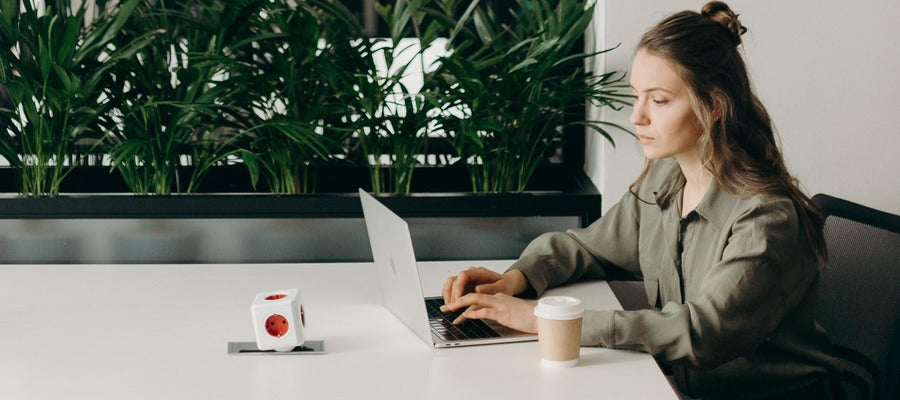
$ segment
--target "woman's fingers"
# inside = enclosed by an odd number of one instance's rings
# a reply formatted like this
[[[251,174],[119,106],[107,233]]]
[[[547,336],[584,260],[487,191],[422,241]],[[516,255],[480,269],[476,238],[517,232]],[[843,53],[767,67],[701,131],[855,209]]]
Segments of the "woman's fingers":
[[[490,295],[478,293],[470,293],[456,299],[455,301],[445,304],[445,308],[450,312],[459,310],[466,307],[473,306],[490,307],[492,303],[491,299],[494,295]]]
[[[466,307],[470,307],[453,322],[456,324],[461,323],[468,319],[491,319],[511,328],[526,332],[536,332],[536,321],[533,315],[534,305],[524,300],[501,293],[491,295],[479,293],[471,293],[461,297],[455,302],[445,306],[451,310],[458,310]]]
[[[459,273],[458,275],[448,278],[442,289],[442,294],[445,304],[448,304],[456,301],[460,297],[465,294],[465,288],[469,283],[471,274],[467,270]]]
[[[450,276],[445,283],[442,289],[442,295],[445,304],[449,304],[454,300],[451,295],[453,284],[457,278],[456,276]]]
[[[497,299],[494,295],[490,295],[478,293],[471,293],[457,299],[454,303],[446,305],[449,311],[455,311],[463,308],[468,307],[462,314],[453,321],[455,325],[463,322],[468,319],[497,319],[497,314],[499,305]]]
[[[479,293],[488,294],[493,294],[505,292],[504,285],[503,287],[502,281],[498,281],[486,284],[482,284],[475,287],[475,292]]]
[[[453,303],[468,293],[474,291],[477,286],[485,284],[490,284],[499,280],[502,276],[498,273],[482,267],[471,267],[450,278],[446,281],[442,290],[442,295],[446,304]],[[442,306],[442,311],[446,312],[449,310]]]
[[[464,295],[466,291],[466,288],[473,277],[472,268],[463,271],[458,274],[457,277],[452,286],[451,293],[451,301],[454,301]]]
[[[453,321],[453,324],[460,324],[466,321],[466,320],[473,319],[477,320],[482,319],[496,319],[496,310],[492,308],[486,308],[473,305],[468,308]]]
[[[491,282],[479,284],[475,288],[475,292],[489,294],[493,294],[502,293],[510,295],[514,295],[523,292],[527,289],[527,282],[523,273],[517,270],[510,270],[505,273],[496,277],[496,279]]]

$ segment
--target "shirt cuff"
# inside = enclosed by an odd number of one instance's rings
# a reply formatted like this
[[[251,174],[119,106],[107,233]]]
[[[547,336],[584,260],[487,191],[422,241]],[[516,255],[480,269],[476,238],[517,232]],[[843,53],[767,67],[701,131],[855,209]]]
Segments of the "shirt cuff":
[[[534,255],[528,255],[519,259],[510,266],[510,270],[514,269],[522,272],[526,279],[527,283],[534,292],[536,296],[540,296],[543,292],[547,290],[549,285],[545,275],[540,271],[546,271],[549,267],[545,261],[546,257]]]
[[[614,348],[615,342],[615,326],[614,321],[615,311],[609,310],[586,310],[583,319],[581,337],[581,346],[600,346],[608,348]]]

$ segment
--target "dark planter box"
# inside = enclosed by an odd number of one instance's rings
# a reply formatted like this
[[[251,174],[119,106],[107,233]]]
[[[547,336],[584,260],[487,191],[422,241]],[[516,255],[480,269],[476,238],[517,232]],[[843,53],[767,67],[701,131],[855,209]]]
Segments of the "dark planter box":
[[[354,218],[362,216],[356,188],[371,189],[367,171],[357,168],[336,168],[324,171],[318,178],[317,194],[283,195],[252,191],[244,167],[225,167],[212,170],[203,181],[197,193],[165,195],[136,195],[129,193],[121,178],[104,168],[90,167],[73,171],[64,183],[61,195],[54,197],[29,197],[11,193],[11,187],[0,187],[0,191],[9,193],[0,199],[0,218],[227,218]],[[412,195],[381,195],[382,201],[400,215],[407,217],[561,216],[578,216],[583,227],[599,217],[601,196],[583,172],[570,173],[560,165],[551,165],[536,172],[525,193],[481,194],[472,193],[464,169],[449,167],[426,167],[416,170]],[[1,170],[0,182],[8,184],[16,179],[11,168]]]
[[[363,261],[371,260],[357,188],[370,189],[367,171],[348,168],[323,171],[318,178],[317,194],[283,195],[253,192],[244,169],[228,167],[211,170],[197,194],[131,195],[120,179],[103,168],[89,168],[73,171],[58,197],[29,197],[11,193],[0,195],[0,216],[10,228],[0,229],[0,263],[37,263],[256,262]],[[451,167],[426,167],[416,171],[412,195],[380,195],[380,200],[409,221],[419,260],[515,258],[533,237],[545,231],[585,226],[600,217],[601,195],[582,171],[571,172],[561,165],[551,165],[536,172],[526,192],[505,194],[473,194],[464,170]],[[15,180],[10,175],[0,177],[5,184]],[[123,246],[139,245],[136,249],[122,250]],[[12,170],[4,169],[0,174],[11,174]]]

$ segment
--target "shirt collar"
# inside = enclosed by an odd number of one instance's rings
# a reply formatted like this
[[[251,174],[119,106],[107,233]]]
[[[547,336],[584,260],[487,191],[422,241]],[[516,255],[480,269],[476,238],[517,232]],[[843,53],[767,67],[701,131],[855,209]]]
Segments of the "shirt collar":
[[[713,179],[704,196],[694,210],[702,218],[713,223],[721,223],[725,221],[730,214],[737,200],[736,197],[722,190]],[[653,192],[656,198],[656,203],[662,210],[677,205],[676,196],[680,195],[685,183],[685,179],[677,163],[672,160],[670,169]],[[676,214],[680,216],[680,210],[676,210]]]
[[[715,224],[724,223],[734,207],[736,203],[737,198],[722,190],[714,180],[711,182],[706,194],[697,206],[694,211],[708,221]]]
[[[675,197],[684,185],[685,179],[677,163],[673,160],[666,160],[660,162],[666,162],[668,170],[662,176],[664,178],[657,182],[657,186],[653,193],[655,195],[656,203],[662,210],[674,205]]]

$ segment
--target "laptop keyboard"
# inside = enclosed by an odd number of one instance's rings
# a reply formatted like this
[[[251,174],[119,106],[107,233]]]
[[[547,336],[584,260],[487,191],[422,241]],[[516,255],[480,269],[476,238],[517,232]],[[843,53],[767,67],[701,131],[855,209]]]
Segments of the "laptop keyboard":
[[[447,341],[459,340],[491,338],[500,336],[497,332],[492,329],[488,324],[481,320],[467,320],[461,324],[455,326],[452,322],[463,312],[462,310],[452,313],[444,313],[440,311],[440,307],[444,304],[443,298],[427,298],[425,301],[428,312],[430,326],[433,333],[440,338]]]

